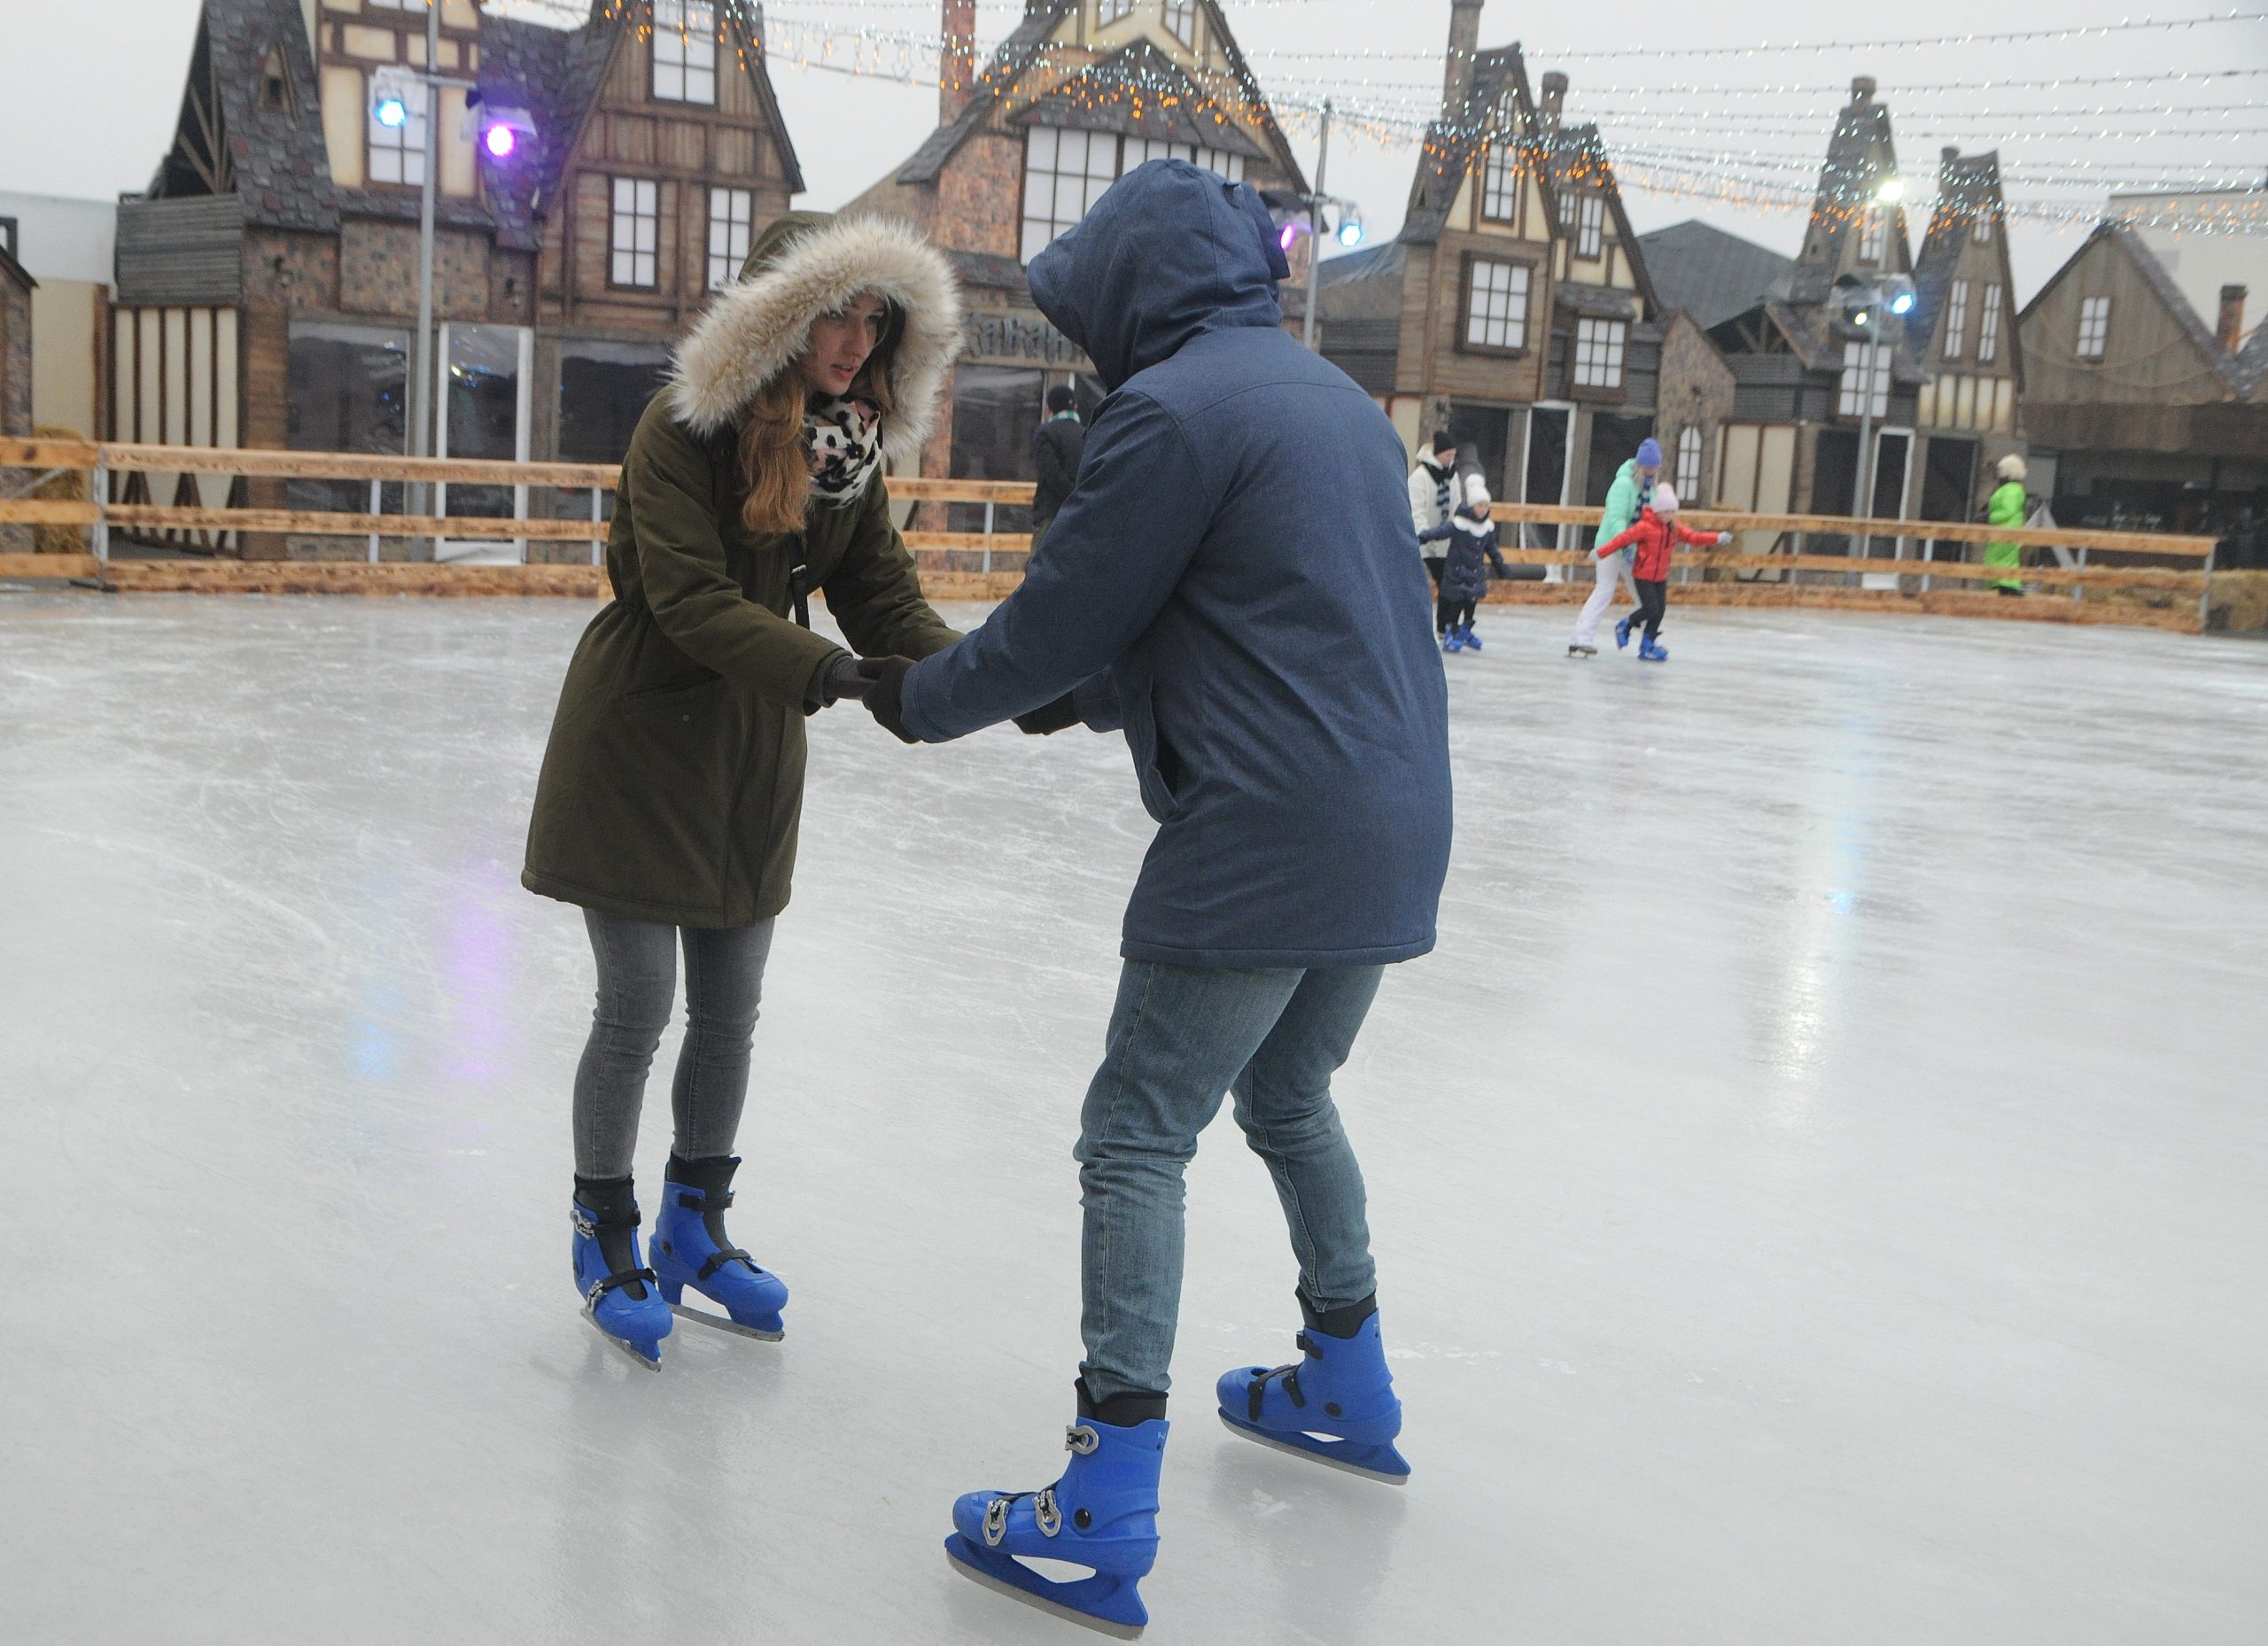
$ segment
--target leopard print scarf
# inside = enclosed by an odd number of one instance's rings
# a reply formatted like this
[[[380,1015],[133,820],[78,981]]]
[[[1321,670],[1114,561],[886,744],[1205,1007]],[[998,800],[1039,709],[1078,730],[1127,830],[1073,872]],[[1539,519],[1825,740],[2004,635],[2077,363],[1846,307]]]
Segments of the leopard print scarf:
[[[814,498],[827,507],[846,507],[858,501],[881,463],[881,408],[874,402],[864,399],[813,397],[805,411],[804,446]]]

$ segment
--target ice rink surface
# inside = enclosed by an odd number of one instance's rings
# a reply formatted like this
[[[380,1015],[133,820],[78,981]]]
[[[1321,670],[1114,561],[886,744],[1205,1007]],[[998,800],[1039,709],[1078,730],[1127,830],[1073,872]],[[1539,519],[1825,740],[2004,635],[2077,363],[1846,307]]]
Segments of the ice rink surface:
[[[1484,655],[1450,658],[1459,834],[1436,955],[1394,971],[1339,1093],[1365,1165],[1413,1481],[1398,1492],[1233,1440],[1210,1413],[1217,1371],[1291,1358],[1293,1269],[1270,1184],[1224,1115],[1191,1171],[1191,1251],[1149,1639],[1160,1642],[2256,1643],[2268,1634],[2267,646],[2128,631],[1672,608],[1669,666],[1565,659],[1565,610],[1489,610]],[[1118,916],[1148,833],[1119,738],[992,732],[945,749],[902,749],[851,707],[817,720],[800,872],[768,978],[734,1231],[795,1289],[780,1346],[679,1328],[658,1377],[631,1369],[582,1324],[569,1272],[568,1090],[591,998],[579,917],[517,883],[532,781],[582,602],[384,602],[0,594],[0,1141],[11,1247],[0,1341],[0,1636],[25,1646],[227,1642],[1037,1642],[1091,1638],[955,1578],[940,1549],[954,1494],[1053,1479],[1076,1358],[1075,1117],[1112,996]],[[671,1037],[648,1106],[640,1182],[661,1178]]]

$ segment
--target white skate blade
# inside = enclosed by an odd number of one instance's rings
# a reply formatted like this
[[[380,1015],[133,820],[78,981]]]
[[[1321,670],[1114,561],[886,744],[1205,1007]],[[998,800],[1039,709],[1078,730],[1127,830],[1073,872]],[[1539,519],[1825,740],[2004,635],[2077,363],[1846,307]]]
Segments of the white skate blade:
[[[643,1370],[657,1373],[661,1369],[658,1360],[649,1360],[626,1341],[610,1333],[586,1315],[586,1321],[603,1341]]]
[[[740,1324],[728,1317],[717,1316],[680,1303],[669,1305],[673,1316],[724,1332],[768,1342],[775,1342],[783,1339],[784,1332],[765,1331]]]
[[[987,1589],[1063,1620],[1115,1638],[1131,1640],[1141,1638],[1144,1626],[1130,1626],[1100,1619],[1010,1584],[959,1559],[948,1551],[947,1559],[954,1571]]]
[[[1222,1423],[1232,1434],[1293,1457],[1393,1486],[1406,1486],[1410,1478],[1407,1474],[1391,1474],[1339,1459],[1263,1435],[1237,1424],[1224,1413],[1220,1413]]]

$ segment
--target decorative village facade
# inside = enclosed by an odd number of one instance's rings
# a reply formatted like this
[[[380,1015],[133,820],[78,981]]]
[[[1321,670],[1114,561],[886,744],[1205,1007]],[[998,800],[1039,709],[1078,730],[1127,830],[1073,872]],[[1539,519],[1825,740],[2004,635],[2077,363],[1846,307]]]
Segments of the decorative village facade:
[[[426,8],[413,0],[206,0],[175,143],[144,197],[120,203],[110,415],[112,438],[159,443],[402,452],[417,301],[419,198],[427,164],[439,167],[435,284],[438,446],[447,456],[525,460],[617,459],[680,336],[715,286],[734,276],[752,237],[804,183],[756,44],[711,6],[686,0],[596,1],[584,27],[563,31],[487,14],[476,0],[443,0],[439,70],[478,84],[488,105],[528,110],[537,134],[501,159],[478,144],[462,88],[445,88],[438,111],[390,128],[370,117],[370,76],[389,65],[424,66]],[[509,493],[464,487],[446,506],[455,514],[507,513]],[[156,501],[194,501],[197,478],[159,477]],[[251,482],[252,501],[283,501],[283,483]],[[247,553],[282,554],[283,542],[252,540]]]
[[[1264,190],[1305,190],[1304,175],[1214,0],[1029,0],[1024,16],[980,73],[974,65],[974,0],[942,0],[945,55],[937,128],[905,162],[843,209],[908,218],[949,252],[963,283],[968,321],[950,404],[922,462],[924,473],[963,478],[1030,479],[1030,440],[1049,385],[1070,383],[1088,409],[1101,394],[1090,361],[1040,314],[1027,292],[1024,268],[1048,242],[1076,223],[1118,176],[1151,159],[1180,157]],[[944,516],[960,528],[974,524],[982,509],[957,504]],[[1292,294],[1304,278],[1305,240],[1295,248]],[[1017,529],[1022,510],[998,513],[998,524]]]

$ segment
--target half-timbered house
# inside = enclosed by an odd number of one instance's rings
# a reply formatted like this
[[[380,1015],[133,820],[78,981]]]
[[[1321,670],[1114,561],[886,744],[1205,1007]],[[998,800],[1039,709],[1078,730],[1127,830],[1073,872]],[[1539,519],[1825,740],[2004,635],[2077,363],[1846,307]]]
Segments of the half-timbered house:
[[[733,16],[699,0],[595,0],[583,27],[561,30],[488,13],[477,0],[442,0],[438,69],[459,84],[392,127],[372,116],[371,78],[386,66],[425,67],[427,7],[417,0],[205,0],[175,140],[147,191],[120,206],[111,436],[160,443],[403,452],[421,260],[418,221],[426,167],[435,167],[436,448],[449,457],[610,461],[617,458],[680,335],[803,181],[757,48]],[[536,129],[508,155],[491,152],[467,101],[475,88],[485,110],[524,110]],[[464,487],[444,503],[455,515],[509,512],[510,494]]]
[[[1034,255],[1083,217],[1118,176],[1151,159],[1179,157],[1260,189],[1304,190],[1304,175],[1215,0],[1030,0],[1021,20],[979,73],[975,66],[973,0],[942,0],[945,52],[938,124],[917,151],[844,209],[902,216],[920,225],[951,255],[964,284],[968,315],[965,351],[955,369],[949,416],[942,418],[922,464],[925,473],[965,478],[1031,479],[1030,440],[1047,386],[1070,382],[1089,408],[1100,393],[1090,361],[1040,314],[1029,298],[1023,271]],[[1019,528],[1023,510],[997,514],[997,524]],[[965,526],[981,511],[957,507],[950,517]]]
[[[1916,477],[1907,495],[1912,515],[1925,520],[1974,519],[1993,485],[1999,459],[2024,448],[2023,345],[2014,316],[2015,286],[1997,153],[1963,157],[1956,147],[1941,151],[1937,198],[1915,271],[1916,306],[1905,328],[1906,340],[1922,375],[1915,402]],[[1957,559],[1966,549],[1948,543],[1944,551]]]

